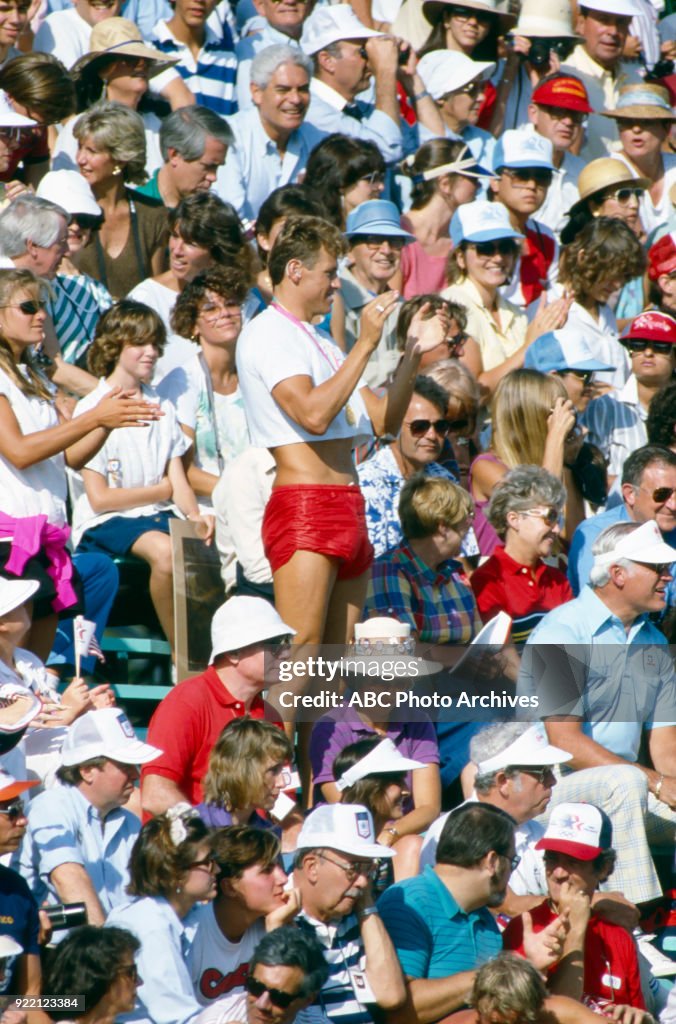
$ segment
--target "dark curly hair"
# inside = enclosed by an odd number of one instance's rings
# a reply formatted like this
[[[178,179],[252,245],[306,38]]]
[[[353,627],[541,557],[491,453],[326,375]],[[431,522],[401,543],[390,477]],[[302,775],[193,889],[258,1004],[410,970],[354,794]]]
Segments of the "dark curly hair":
[[[610,279],[621,279],[624,283],[642,274],[646,266],[646,256],[642,246],[629,227],[622,221],[615,218],[599,217],[587,224],[572,242],[562,248],[559,265],[559,274],[561,282],[572,290],[577,301],[584,299],[598,281]]]
[[[175,890],[196,858],[198,846],[207,842],[211,850],[211,831],[198,816],[191,816],[188,812],[182,817],[186,838],[176,844],[171,835],[172,820],[167,813],[160,814],[146,822],[143,826],[132,850],[129,866],[130,880],[127,890],[131,896],[166,896]]]
[[[234,265],[225,267],[215,267],[198,275],[180,292],[171,315],[171,326],[173,331],[182,337],[193,338],[198,317],[207,292],[212,291],[224,299],[242,305],[248,293],[249,283],[247,275],[240,267]]]
[[[84,996],[85,1004],[81,1010],[65,1009],[50,1010],[50,1016],[57,1021],[82,1016],[93,1009],[109,990],[125,959],[136,954],[141,945],[138,939],[124,928],[84,925],[72,931],[58,946],[49,959],[42,990],[45,994],[55,995],[64,992],[76,993]]]
[[[254,278],[254,253],[247,240],[239,218],[233,206],[225,202],[213,193],[201,191],[187,196],[169,214],[168,221],[170,233],[177,232],[184,241],[207,249],[215,263],[225,266],[238,266],[251,284]]]
[[[89,370],[98,377],[106,377],[114,370],[121,352],[125,345],[141,346],[149,343],[154,345],[160,355],[163,353],[166,342],[166,330],[163,322],[157,313],[145,304],[128,299],[122,299],[106,311],[97,323],[93,342],[88,352],[87,362]]]
[[[654,396],[650,402],[646,426],[648,441],[649,445],[659,445],[673,449],[676,445],[676,380],[660,389]]]

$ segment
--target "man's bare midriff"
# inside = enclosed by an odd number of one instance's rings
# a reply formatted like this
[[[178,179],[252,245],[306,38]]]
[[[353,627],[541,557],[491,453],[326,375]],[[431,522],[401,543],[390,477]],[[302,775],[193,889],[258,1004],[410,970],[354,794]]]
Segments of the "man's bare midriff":
[[[311,442],[301,442],[270,449],[277,466],[275,486],[311,485],[326,485],[343,486],[357,483],[357,477],[352,457],[352,438]]]

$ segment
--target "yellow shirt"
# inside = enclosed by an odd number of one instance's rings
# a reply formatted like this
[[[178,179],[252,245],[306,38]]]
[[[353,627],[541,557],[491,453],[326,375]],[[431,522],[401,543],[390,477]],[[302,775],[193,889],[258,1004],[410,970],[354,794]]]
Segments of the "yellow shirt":
[[[459,283],[452,285],[440,293],[442,297],[462,305],[467,311],[467,334],[475,340],[480,348],[484,370],[488,371],[500,365],[525,343],[528,321],[525,313],[498,293],[497,306],[500,316],[499,328],[489,309],[485,306],[477,288],[470,279],[466,278]]]
[[[577,76],[583,81],[588,93],[590,104],[595,113],[589,115],[583,145],[579,154],[586,162],[611,155],[621,148],[616,120],[602,116],[600,111],[616,109],[620,88],[642,81],[633,65],[620,62],[616,75],[609,71],[595,61],[588,53],[582,44],[579,44],[561,69],[565,74],[566,70]]]

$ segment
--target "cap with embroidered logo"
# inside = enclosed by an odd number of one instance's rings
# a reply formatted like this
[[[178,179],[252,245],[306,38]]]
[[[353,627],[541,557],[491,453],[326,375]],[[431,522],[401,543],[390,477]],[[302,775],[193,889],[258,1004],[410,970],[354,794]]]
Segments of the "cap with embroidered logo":
[[[666,342],[676,345],[676,319],[669,314],[656,310],[648,310],[635,317],[622,333],[621,340],[632,339],[662,342]]]
[[[326,848],[357,857],[368,858],[381,858],[394,856],[396,852],[384,845],[376,842],[373,820],[370,812],[364,805],[335,803],[319,806],[306,817],[297,839],[297,849]]]
[[[163,751],[138,739],[126,715],[118,708],[104,708],[88,712],[77,719],[70,727],[63,743],[61,754],[61,765],[66,766],[77,765],[96,757],[103,757],[126,764],[144,764],[157,758]]]
[[[562,853],[579,860],[592,861],[603,852],[612,849],[612,823],[607,814],[595,805],[588,803],[571,803],[560,803],[552,812],[544,835],[535,845],[535,849]]]
[[[586,88],[583,82],[575,76],[562,74],[548,77],[534,89],[532,96],[532,102],[541,106],[552,107],[585,113],[592,113],[593,109],[590,104]]]

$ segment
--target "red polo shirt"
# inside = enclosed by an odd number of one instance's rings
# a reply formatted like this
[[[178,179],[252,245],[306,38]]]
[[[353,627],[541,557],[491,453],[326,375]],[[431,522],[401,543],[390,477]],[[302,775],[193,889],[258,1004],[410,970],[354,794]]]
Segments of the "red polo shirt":
[[[196,805],[202,800],[202,780],[207,771],[210,753],[223,728],[231,721],[246,714],[244,704],[231,695],[222,682],[212,665],[203,674],[183,680],[159,704],[150,721],[147,737],[148,742],[163,750],[163,754],[142,768],[142,783],[148,775],[156,774],[172,780],[186,795],[191,804]],[[257,695],[248,712],[252,718],[261,719],[266,717],[266,704]]]
[[[507,554],[504,546],[499,545],[488,560],[475,570],[470,581],[482,620],[487,622],[502,609],[513,618],[512,641],[517,644],[524,643],[543,615],[573,598],[573,593],[567,578],[563,572],[540,561],[534,568],[520,564]]]

